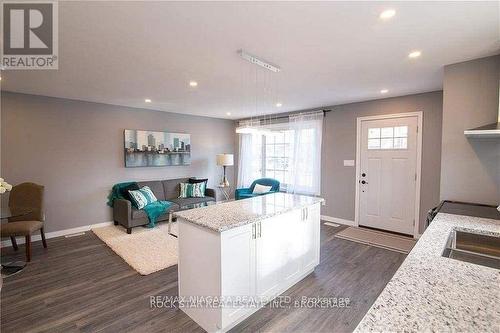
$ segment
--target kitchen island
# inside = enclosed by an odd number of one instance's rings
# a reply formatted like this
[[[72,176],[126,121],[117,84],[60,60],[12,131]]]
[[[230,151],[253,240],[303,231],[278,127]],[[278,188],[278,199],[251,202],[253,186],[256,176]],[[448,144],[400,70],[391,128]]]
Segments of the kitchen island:
[[[179,227],[179,288],[180,308],[208,332],[227,331],[312,272],[319,263],[320,235],[320,205],[324,200],[320,198],[282,193],[275,193],[242,200],[227,202],[215,205],[175,213]]]
[[[500,220],[442,213],[438,213],[396,273],[359,324],[354,332],[498,332],[500,325],[500,270],[442,256],[452,231],[460,231],[500,237]]]

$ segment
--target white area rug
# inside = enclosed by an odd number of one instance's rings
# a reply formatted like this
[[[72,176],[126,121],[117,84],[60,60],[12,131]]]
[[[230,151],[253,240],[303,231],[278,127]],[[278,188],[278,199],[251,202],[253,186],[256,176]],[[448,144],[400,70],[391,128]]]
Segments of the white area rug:
[[[166,223],[159,223],[156,227],[151,229],[142,227],[137,227],[132,229],[132,234],[127,234],[126,229],[120,226],[111,226],[95,228],[91,230],[117,254],[135,270],[142,275],[147,275],[174,265],[178,264],[178,243],[176,238],[168,234]],[[177,223],[173,223],[171,232],[177,235]]]

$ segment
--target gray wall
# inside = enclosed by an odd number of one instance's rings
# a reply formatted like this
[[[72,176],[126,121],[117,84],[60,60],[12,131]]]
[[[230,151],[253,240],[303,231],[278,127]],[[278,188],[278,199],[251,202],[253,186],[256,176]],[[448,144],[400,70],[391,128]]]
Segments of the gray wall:
[[[326,206],[323,207],[322,214],[328,216],[350,220],[354,220],[355,212],[355,167],[343,167],[343,160],[356,160],[356,117],[419,111],[423,111],[423,137],[420,218],[420,233],[424,228],[425,218],[428,210],[439,203],[442,108],[442,92],[435,92],[355,103],[331,107],[333,111],[326,113],[324,124],[322,162],[322,195],[326,200]]]
[[[464,136],[464,130],[492,123],[497,121],[499,96],[500,55],[446,66],[444,70],[443,123],[442,143],[441,198],[445,199],[497,205],[500,203],[500,139],[469,139]]]
[[[106,198],[112,185],[117,182],[133,180],[155,180],[189,176],[208,177],[210,188],[219,181],[222,171],[216,164],[215,154],[226,152],[231,154],[234,150],[234,125],[233,121],[130,108],[110,105],[21,94],[1,92],[1,175],[11,184],[30,181],[46,185],[46,230],[50,232],[112,220],[111,209],[106,206]],[[141,129],[190,133],[192,146],[192,164],[188,166],[143,168],[124,168],[123,129]],[[234,168],[229,167],[228,172],[232,184]],[[2,196],[4,201],[8,196]]]

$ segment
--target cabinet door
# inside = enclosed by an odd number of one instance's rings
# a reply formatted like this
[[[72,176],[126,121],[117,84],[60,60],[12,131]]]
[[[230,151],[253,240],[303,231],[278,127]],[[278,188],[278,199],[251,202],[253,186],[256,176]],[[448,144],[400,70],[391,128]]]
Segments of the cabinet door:
[[[221,285],[221,296],[228,297],[251,296],[255,295],[255,244],[256,240],[254,239],[255,231],[253,224],[249,224],[226,231],[221,234],[221,260],[222,264]],[[222,320],[224,326],[236,320],[247,312],[248,308],[243,307],[237,308],[230,308],[223,308]]]
[[[283,239],[282,238],[283,244],[283,261],[282,278],[287,283],[296,279],[302,272],[302,257],[304,253],[302,248],[303,238],[302,224],[301,220],[302,216],[302,210],[299,209],[285,214],[286,218],[285,225],[282,231]]]
[[[258,222],[257,226],[258,232],[256,246],[256,294],[259,296],[271,296],[278,290],[281,281],[282,257],[282,237],[281,230],[284,226],[283,214]]]
[[[318,203],[313,205],[306,208],[305,218],[302,223],[302,244],[303,248],[302,249],[303,253],[302,260],[302,270],[306,271],[313,268],[319,264],[320,219],[320,204]]]
[[[301,266],[300,217],[300,210],[296,210],[273,217],[262,221],[258,223],[258,229],[256,247],[256,289],[257,295],[268,296],[277,295],[283,285],[284,281],[292,279],[300,273]]]

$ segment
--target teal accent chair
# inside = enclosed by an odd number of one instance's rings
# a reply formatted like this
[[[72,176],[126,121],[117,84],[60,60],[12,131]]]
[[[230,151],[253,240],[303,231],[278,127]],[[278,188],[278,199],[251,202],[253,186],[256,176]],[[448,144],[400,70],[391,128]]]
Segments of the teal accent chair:
[[[261,195],[263,195],[271,193],[279,192],[280,186],[280,182],[277,180],[270,178],[262,178],[254,181],[249,188],[240,188],[235,190],[235,199],[238,200],[249,198]],[[272,186],[270,192],[261,194],[253,194],[253,191],[256,184],[262,185],[265,186]]]

